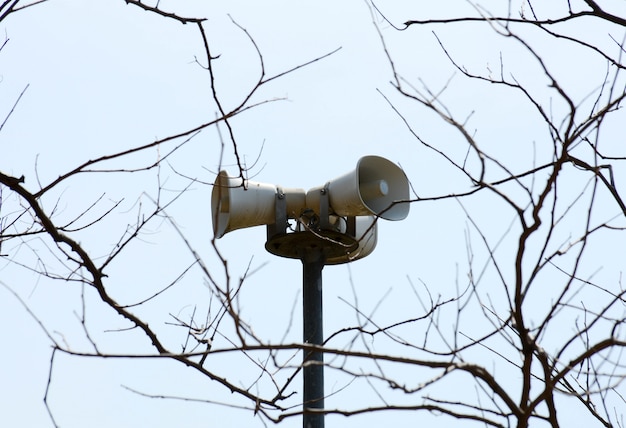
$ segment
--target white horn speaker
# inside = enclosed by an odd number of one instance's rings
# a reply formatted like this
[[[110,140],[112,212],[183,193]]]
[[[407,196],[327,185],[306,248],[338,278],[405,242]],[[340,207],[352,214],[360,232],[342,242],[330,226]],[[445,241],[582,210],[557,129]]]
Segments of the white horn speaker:
[[[214,234],[216,238],[220,238],[232,230],[254,226],[271,224],[276,221],[276,201],[278,189],[275,185],[244,180],[239,177],[229,177],[226,171],[221,171],[217,177],[214,184],[211,197],[212,217]],[[280,197],[286,198],[287,206],[287,218],[297,218],[305,206],[306,195],[303,189],[283,188]]]
[[[377,156],[366,156],[359,159],[355,170],[329,181],[325,186],[314,187],[306,193],[306,205],[319,214],[321,192],[328,191],[330,211],[340,216],[378,216],[387,220],[401,220],[407,217],[409,210],[409,182],[402,169],[387,159]]]
[[[328,258],[324,264],[331,265],[340,264],[354,261],[367,256],[375,249],[377,242],[377,219],[373,216],[360,216],[355,218],[355,237],[358,242],[358,246],[356,249],[341,256]],[[342,233],[346,233],[347,229],[347,225],[345,223],[345,219],[340,219],[344,222],[338,226],[338,230]]]

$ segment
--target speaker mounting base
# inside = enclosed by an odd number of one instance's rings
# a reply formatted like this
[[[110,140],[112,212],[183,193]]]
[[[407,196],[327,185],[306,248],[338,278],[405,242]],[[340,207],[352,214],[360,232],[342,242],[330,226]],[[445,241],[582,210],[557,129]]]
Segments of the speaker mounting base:
[[[268,252],[281,257],[301,259],[307,254],[314,252],[321,251],[324,255],[326,259],[333,259],[344,257],[358,249],[358,242],[354,237],[347,234],[329,230],[320,230],[315,232],[309,231],[299,231],[288,233],[282,233],[271,236],[266,243],[265,247]]]

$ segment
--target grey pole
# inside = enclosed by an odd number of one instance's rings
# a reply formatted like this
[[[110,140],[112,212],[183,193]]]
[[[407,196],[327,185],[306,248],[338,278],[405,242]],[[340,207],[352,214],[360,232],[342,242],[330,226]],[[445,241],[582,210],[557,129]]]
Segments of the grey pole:
[[[286,203],[282,189],[278,190],[276,200],[276,222],[267,226],[267,241],[265,247],[271,253],[284,257],[300,259],[303,265],[303,343],[322,347],[324,341],[323,332],[322,287],[322,270],[326,263],[344,263],[351,260],[346,256],[358,248],[358,242],[355,237],[355,218],[346,219],[346,233],[335,230],[329,223],[329,203],[327,185],[320,192],[320,215],[310,217],[306,223],[306,229],[287,233],[287,224]],[[303,428],[324,428],[324,373],[323,352],[304,349],[303,354]],[[339,262],[334,259],[341,258]]]
[[[322,272],[325,262],[324,250],[319,248],[315,249],[307,248],[301,253],[301,260],[303,264],[303,340],[305,344],[323,345],[322,281]],[[309,412],[309,410],[324,410],[324,377],[323,352],[303,350],[303,428],[324,428],[324,416],[322,412],[317,413]]]

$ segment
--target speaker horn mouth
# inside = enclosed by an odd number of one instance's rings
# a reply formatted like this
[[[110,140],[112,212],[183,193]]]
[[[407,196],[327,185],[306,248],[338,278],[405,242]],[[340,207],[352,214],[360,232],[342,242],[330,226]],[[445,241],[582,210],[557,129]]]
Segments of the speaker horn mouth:
[[[402,169],[392,162],[379,156],[365,156],[358,161],[356,171],[360,197],[364,206],[368,208],[372,213],[387,220],[401,220],[407,217],[410,207],[408,203],[409,195],[409,184],[406,176]]]
[[[372,199],[386,196],[389,192],[389,187],[386,180],[380,179],[382,180],[376,180],[364,183],[361,184],[361,195],[362,199]]]

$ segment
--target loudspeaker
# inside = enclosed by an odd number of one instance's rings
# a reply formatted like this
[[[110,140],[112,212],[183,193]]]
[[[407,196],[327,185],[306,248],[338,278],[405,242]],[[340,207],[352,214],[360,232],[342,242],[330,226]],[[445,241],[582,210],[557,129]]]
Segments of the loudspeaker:
[[[326,185],[315,187],[306,193],[306,206],[319,214],[321,192],[328,192],[330,209],[331,213],[341,216],[369,216],[374,215],[389,220],[401,220],[407,217],[409,210],[409,182],[402,169],[387,159],[376,156],[366,156],[359,159],[355,170],[329,181]]]
[[[211,197],[213,228],[215,237],[220,238],[230,231],[242,228],[275,223],[276,219],[276,200],[279,189],[276,185],[260,183],[233,177],[229,177],[226,171],[221,171],[217,177],[214,184]],[[304,189],[294,188],[280,188],[281,193],[278,197],[286,199],[287,213],[287,218],[297,218],[305,206],[306,195]]]
[[[330,265],[340,264],[354,261],[362,258],[372,253],[376,246],[377,242],[377,218],[373,216],[360,216],[355,218],[355,237],[358,242],[358,247],[354,250],[343,255],[335,257],[331,257],[326,260],[325,264]],[[347,225],[344,218],[339,217],[336,226],[337,230],[342,233],[347,233]]]

